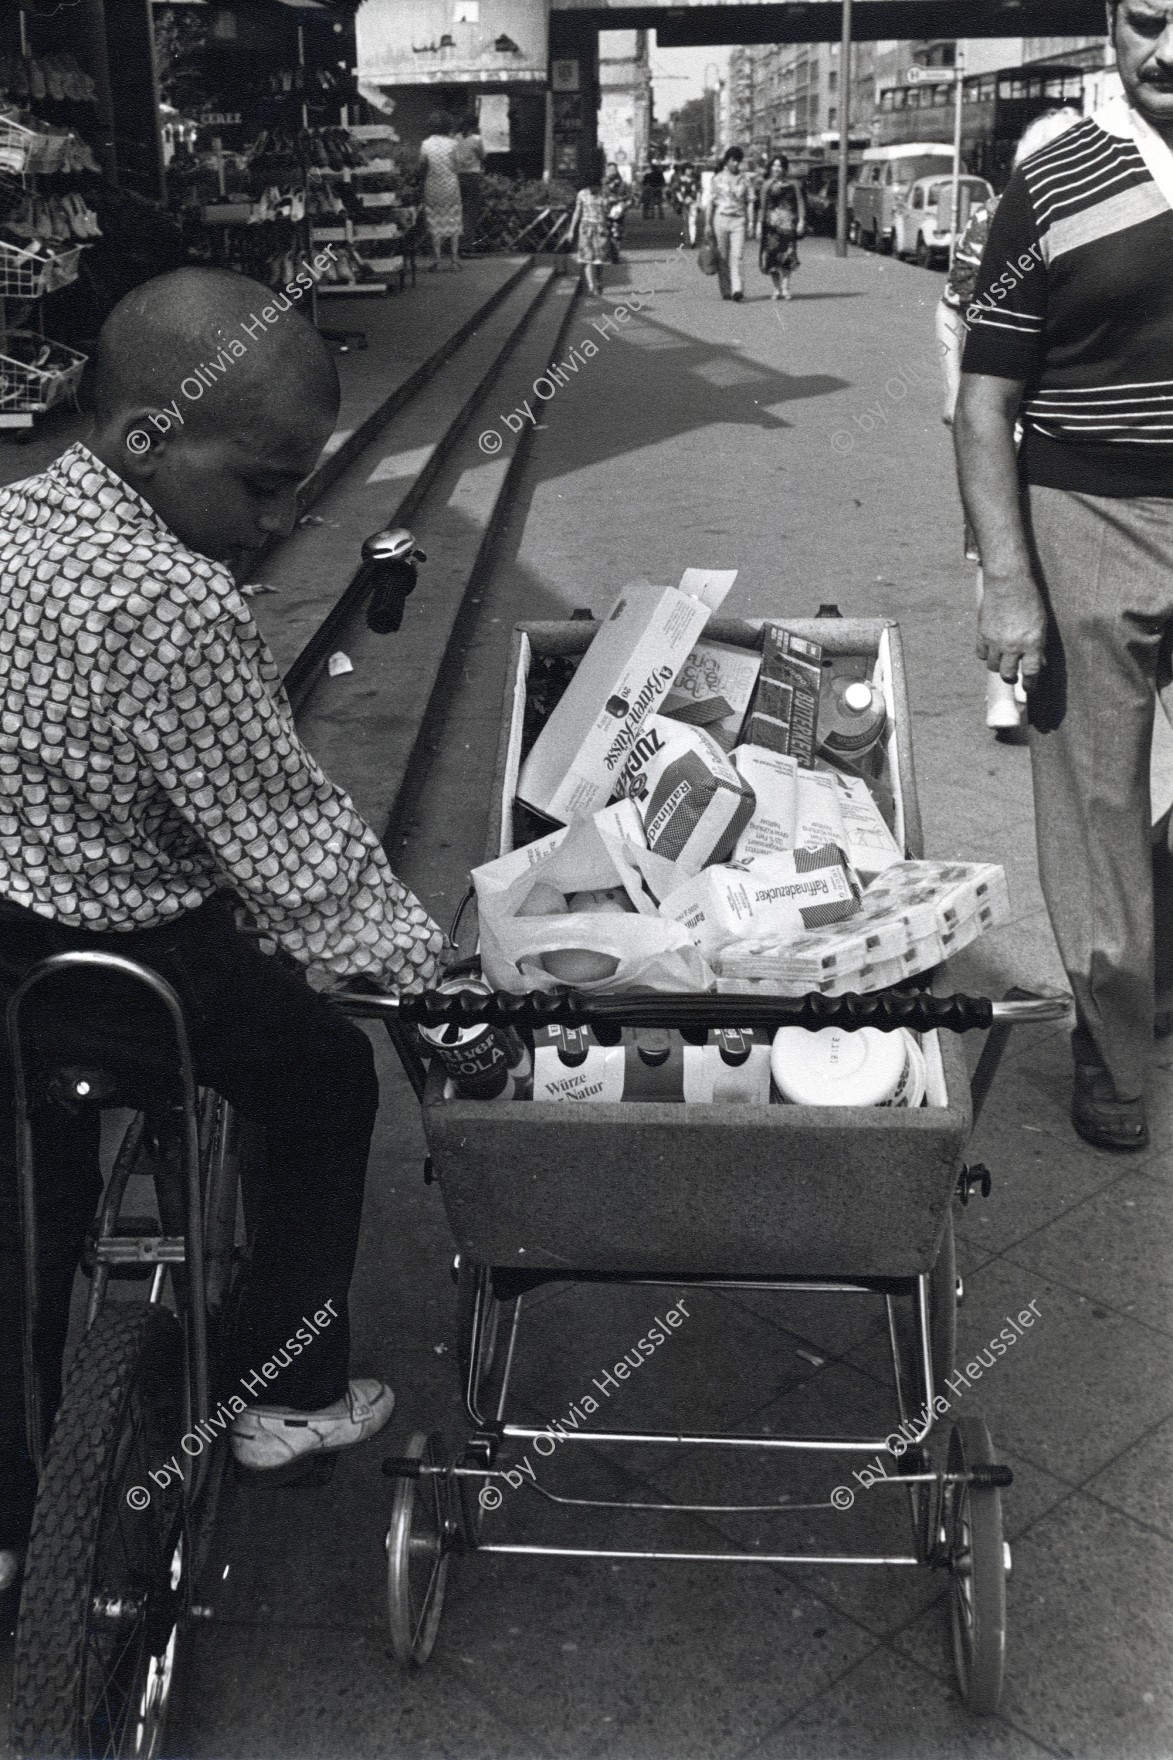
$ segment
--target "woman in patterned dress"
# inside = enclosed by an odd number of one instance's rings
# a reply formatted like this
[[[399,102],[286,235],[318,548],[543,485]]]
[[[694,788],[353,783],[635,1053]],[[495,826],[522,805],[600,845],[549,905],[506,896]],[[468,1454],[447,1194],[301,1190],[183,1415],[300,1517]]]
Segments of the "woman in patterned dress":
[[[773,299],[790,300],[790,276],[799,265],[797,241],[805,232],[805,205],[800,185],[787,177],[788,161],[783,155],[776,155],[771,162],[769,173],[760,192],[761,231],[760,235],[759,264],[762,273],[770,276],[774,284]]]
[[[448,239],[453,272],[459,268],[459,239],[463,226],[462,200],[457,167],[459,162],[456,142],[453,138],[454,123],[450,116],[437,111],[430,119],[430,135],[421,143],[420,156],[426,170],[424,189],[424,207],[433,253],[433,262],[428,266],[432,272],[438,270],[443,240]]]
[[[597,297],[600,291],[602,268],[608,254],[607,202],[597,178],[579,188],[570,230],[571,240],[577,235],[577,261],[583,267],[588,295]]]

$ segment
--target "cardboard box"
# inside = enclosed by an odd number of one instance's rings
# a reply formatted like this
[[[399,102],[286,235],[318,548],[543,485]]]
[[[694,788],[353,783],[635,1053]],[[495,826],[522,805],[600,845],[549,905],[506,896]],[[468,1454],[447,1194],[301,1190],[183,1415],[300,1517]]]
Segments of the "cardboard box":
[[[761,658],[753,651],[714,641],[702,641],[693,648],[665,700],[662,713],[683,723],[704,728],[727,753],[738,744],[761,669]]]
[[[625,588],[591,642],[574,676],[522,766],[518,788],[519,798],[536,812],[562,823],[594,813],[610,800],[632,747],[648,717],[657,712],[713,611],[719,607],[733,583],[737,572],[687,569],[677,589],[638,581]]]
[[[795,757],[802,768],[814,767],[823,654],[821,645],[785,628],[772,625],[765,630],[762,668],[746,733],[747,742]]]
[[[729,860],[739,835],[754,810],[754,793],[707,730],[653,715],[644,725],[619,784],[621,792],[638,802],[648,849],[673,864],[677,872],[673,879],[698,873],[711,862]]]
[[[710,867],[668,895],[661,904],[660,914],[680,922],[707,959],[736,942],[771,939],[778,941],[801,937],[825,923],[835,923],[859,911],[859,899],[851,883],[841,851],[832,845],[824,850],[791,852],[755,863],[751,869],[731,865]]]

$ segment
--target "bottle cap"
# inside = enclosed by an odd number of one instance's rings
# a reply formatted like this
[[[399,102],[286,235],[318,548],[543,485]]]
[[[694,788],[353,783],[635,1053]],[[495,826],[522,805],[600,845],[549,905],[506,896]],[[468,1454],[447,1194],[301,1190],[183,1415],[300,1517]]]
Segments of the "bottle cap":
[[[875,1106],[890,1102],[899,1087],[907,1065],[908,1047],[903,1032],[885,1033],[869,1026],[852,1032],[832,1027],[813,1032],[790,1027],[780,1029],[774,1037],[771,1058],[773,1080],[784,1099],[796,1104]]]
[[[854,714],[864,714],[872,708],[872,688],[864,682],[857,681],[847,685],[843,695],[843,706]]]

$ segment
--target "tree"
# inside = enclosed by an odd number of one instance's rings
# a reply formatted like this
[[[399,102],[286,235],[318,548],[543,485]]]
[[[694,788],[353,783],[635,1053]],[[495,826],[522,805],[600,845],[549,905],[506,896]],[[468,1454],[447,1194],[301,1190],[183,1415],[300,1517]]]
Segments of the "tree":
[[[715,137],[714,93],[707,93],[703,96],[689,100],[677,111],[673,112],[669,119],[670,138],[677,157],[684,160],[695,160],[709,156]]]

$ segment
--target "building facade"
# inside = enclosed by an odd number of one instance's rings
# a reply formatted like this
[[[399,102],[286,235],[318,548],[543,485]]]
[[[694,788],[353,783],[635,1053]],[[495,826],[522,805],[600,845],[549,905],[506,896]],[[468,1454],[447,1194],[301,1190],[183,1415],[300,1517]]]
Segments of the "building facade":
[[[652,117],[652,88],[648,52],[647,32],[643,29],[599,32],[599,91],[598,142],[606,161],[615,163],[626,178],[631,178],[647,161]]]

